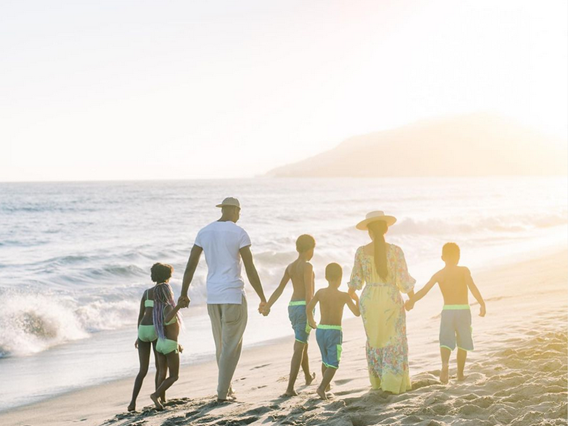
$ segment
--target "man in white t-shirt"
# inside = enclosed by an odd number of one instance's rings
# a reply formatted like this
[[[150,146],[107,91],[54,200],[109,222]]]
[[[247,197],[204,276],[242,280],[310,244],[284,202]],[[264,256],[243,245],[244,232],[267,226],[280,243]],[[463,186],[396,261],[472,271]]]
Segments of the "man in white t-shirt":
[[[202,252],[204,252],[208,270],[206,285],[207,291],[207,303],[216,349],[216,354],[219,372],[217,394],[219,402],[234,399],[231,381],[241,354],[242,343],[248,315],[244,281],[241,275],[241,258],[244,264],[247,276],[252,286],[260,298],[259,312],[262,312],[266,301],[261,283],[250,250],[251,242],[247,232],[236,224],[240,216],[240,202],[235,198],[229,197],[216,207],[223,209],[221,218],[201,229],[197,235],[184,274],[181,295],[177,303],[186,308],[189,304],[188,289],[199,261]]]

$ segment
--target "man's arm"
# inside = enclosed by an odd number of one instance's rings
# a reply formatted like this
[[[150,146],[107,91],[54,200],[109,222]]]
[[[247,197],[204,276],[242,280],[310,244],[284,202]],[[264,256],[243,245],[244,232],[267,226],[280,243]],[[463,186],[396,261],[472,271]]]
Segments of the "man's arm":
[[[268,315],[272,306],[278,299],[281,295],[283,291],[290,279],[290,276],[288,272],[288,267],[287,267],[279,285],[275,290],[271,296],[264,309],[263,315]]]
[[[472,278],[471,273],[467,267],[466,270],[466,282],[470,291],[479,304],[480,306],[480,311],[479,315],[483,318],[486,314],[486,308],[485,303],[479,291]]]
[[[314,292],[314,278],[313,267],[311,263],[307,262],[304,267],[304,272],[303,276],[305,289],[305,298],[306,304],[310,302],[313,296]]]
[[[319,300],[319,292],[316,292],[314,296],[307,305],[306,309],[308,324],[311,328],[316,329],[317,327],[313,316],[313,312]]]
[[[203,250],[200,246],[193,245],[190,254],[186,267],[184,274],[183,279],[181,294],[178,300],[178,304],[182,307],[187,307],[190,302],[188,295],[188,289],[191,282],[200,259],[201,254]]]
[[[266,300],[260,280],[258,273],[254,264],[253,258],[249,245],[240,249],[241,258],[242,258],[245,268],[248,279],[251,285],[259,297],[261,301],[259,305],[259,311],[261,314],[264,310],[266,304]]]

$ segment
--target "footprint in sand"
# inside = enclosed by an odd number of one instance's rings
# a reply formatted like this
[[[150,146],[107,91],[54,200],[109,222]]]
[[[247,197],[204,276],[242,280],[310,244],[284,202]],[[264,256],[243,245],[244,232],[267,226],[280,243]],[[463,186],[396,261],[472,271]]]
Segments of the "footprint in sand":
[[[266,364],[265,364],[257,366],[251,368],[250,370],[254,370],[264,368],[271,365],[270,363]]]

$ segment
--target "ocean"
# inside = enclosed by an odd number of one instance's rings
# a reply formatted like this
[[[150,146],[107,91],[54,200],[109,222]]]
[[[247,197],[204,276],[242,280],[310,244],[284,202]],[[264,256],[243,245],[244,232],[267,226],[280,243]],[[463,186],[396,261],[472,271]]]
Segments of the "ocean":
[[[370,210],[382,210],[399,218],[389,231],[386,240],[403,247],[410,272],[421,286],[442,264],[439,256],[444,242],[456,241],[462,248],[462,262],[474,272],[508,260],[528,258],[536,251],[547,251],[566,244],[568,228],[568,183],[566,178],[512,177],[506,178],[279,179],[53,183],[0,183],[0,398],[0,411],[103,382],[135,375],[139,365],[135,347],[137,311],[143,291],[152,285],[149,272],[152,264],[158,261],[173,264],[175,271],[171,282],[177,297],[188,255],[199,228],[219,218],[219,210],[214,206],[226,196],[237,196],[242,204],[240,225],[247,230],[253,243],[252,251],[267,297],[278,284],[286,265],[295,258],[295,239],[304,232],[314,236],[317,244],[313,261],[317,287],[325,286],[322,273],[328,262],[339,262],[344,268],[344,290],[348,279],[356,248],[369,242],[367,234],[353,227]],[[205,306],[206,263],[203,257],[190,289],[191,307],[183,311],[186,326],[179,338],[185,349],[181,359],[184,365],[213,358],[214,348]],[[292,333],[288,323],[285,299],[277,303],[267,319],[254,312],[259,300],[247,283],[250,314],[244,345],[260,345]]]

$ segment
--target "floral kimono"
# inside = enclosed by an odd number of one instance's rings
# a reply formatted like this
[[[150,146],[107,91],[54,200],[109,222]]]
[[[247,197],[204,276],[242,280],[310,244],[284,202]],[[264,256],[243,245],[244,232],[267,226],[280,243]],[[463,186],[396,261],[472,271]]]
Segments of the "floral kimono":
[[[360,309],[367,337],[366,351],[370,381],[373,389],[380,389],[396,394],[410,390],[411,386],[408,363],[408,349],[406,333],[406,317],[401,292],[407,293],[413,289],[415,281],[409,274],[402,249],[396,245],[386,244],[386,250],[388,270],[387,280],[383,280],[376,271],[373,256],[365,254],[363,246],[357,250],[349,287],[359,290],[365,285],[360,297]]]

